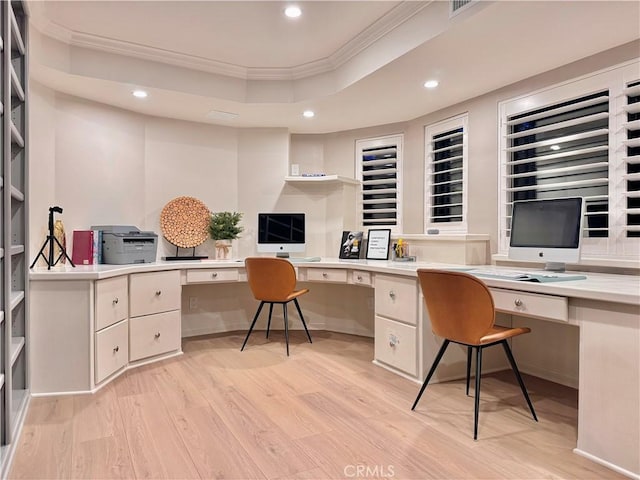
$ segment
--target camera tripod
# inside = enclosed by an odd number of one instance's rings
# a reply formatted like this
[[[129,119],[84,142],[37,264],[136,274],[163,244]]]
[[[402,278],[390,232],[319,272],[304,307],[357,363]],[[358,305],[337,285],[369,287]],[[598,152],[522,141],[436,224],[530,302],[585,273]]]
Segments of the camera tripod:
[[[34,261],[31,265],[30,268],[34,267],[40,256],[44,259],[47,264],[47,269],[50,270],[52,266],[54,266],[64,257],[68,260],[72,267],[75,267],[74,263],[69,256],[68,256],[64,247],[54,235],[54,224],[53,217],[54,213],[62,213],[63,209],[59,206],[49,207],[48,232],[47,237]],[[57,245],[60,249],[60,253],[54,261],[54,246]],[[48,246],[48,258],[44,255],[44,251]]]

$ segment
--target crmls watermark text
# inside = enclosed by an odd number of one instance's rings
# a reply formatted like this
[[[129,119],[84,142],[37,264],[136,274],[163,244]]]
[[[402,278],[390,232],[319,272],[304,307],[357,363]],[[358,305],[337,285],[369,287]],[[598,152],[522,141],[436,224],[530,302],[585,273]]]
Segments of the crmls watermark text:
[[[343,471],[346,478],[392,478],[395,476],[394,465],[369,465],[357,464],[345,466]]]

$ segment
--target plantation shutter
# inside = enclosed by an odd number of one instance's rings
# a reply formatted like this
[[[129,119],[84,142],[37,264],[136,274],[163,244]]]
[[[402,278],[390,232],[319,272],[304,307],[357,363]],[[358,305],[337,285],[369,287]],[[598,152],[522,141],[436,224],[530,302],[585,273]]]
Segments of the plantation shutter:
[[[624,92],[627,101],[625,108],[627,120],[624,125],[626,132],[626,139],[623,143],[626,151],[623,160],[625,164],[624,187],[624,202],[626,211],[624,227],[626,237],[640,237],[640,79],[628,84]]]
[[[467,157],[467,115],[458,117],[427,127],[425,135],[426,141],[426,177],[425,181],[426,203],[426,230],[430,227],[448,227],[452,229],[465,230],[466,194],[465,188]]]
[[[357,141],[357,153],[359,161],[359,178],[361,182],[361,221],[363,227],[390,227],[396,229],[400,226],[400,169],[402,145],[402,136],[397,136],[376,139],[362,140]]]
[[[513,202],[519,200],[555,198],[581,196],[585,198],[586,212],[584,236],[589,237],[608,237],[609,233],[609,97],[608,89],[603,91],[507,117],[507,146],[506,185],[507,197],[506,212],[507,216],[506,227],[509,236],[511,210]]]

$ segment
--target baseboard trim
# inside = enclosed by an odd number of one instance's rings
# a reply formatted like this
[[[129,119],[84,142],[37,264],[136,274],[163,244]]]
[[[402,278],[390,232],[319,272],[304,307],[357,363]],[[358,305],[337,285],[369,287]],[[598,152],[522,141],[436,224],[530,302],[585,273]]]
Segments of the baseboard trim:
[[[573,449],[573,451],[576,454],[586,458],[594,462],[604,466],[616,472],[626,476],[635,480],[640,480],[640,473],[635,473],[620,467],[598,457],[577,448]]]

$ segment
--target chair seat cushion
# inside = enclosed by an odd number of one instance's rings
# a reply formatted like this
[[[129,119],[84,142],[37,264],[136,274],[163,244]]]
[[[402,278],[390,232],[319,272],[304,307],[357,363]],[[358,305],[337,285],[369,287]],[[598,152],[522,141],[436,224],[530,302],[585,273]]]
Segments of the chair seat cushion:
[[[482,337],[481,337],[478,344],[483,345],[492,343],[496,342],[519,335],[531,332],[530,328],[524,327],[516,327],[512,328],[495,325]]]

